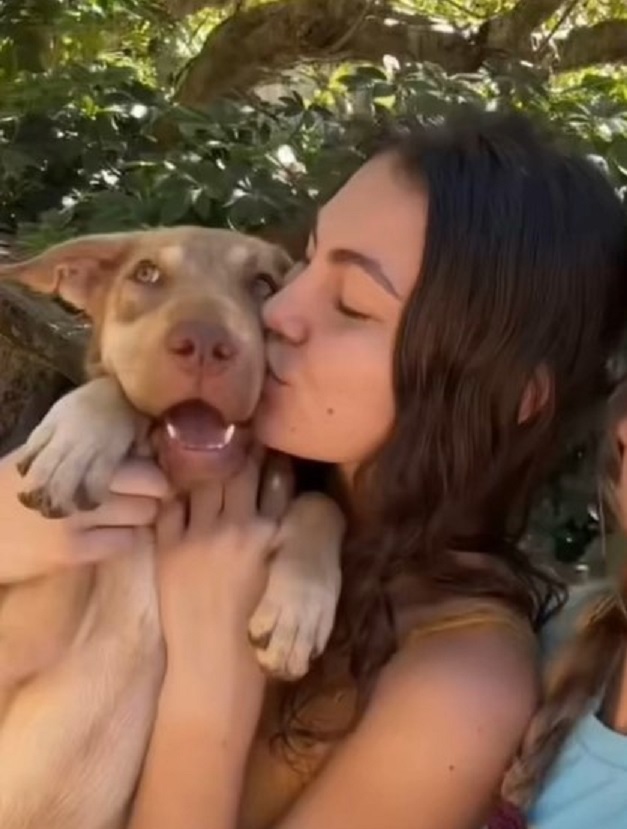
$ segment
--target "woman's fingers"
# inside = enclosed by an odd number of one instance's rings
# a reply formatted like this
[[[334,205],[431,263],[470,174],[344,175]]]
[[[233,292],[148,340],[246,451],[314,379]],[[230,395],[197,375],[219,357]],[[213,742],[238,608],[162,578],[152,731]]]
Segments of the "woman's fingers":
[[[261,515],[279,522],[284,516],[293,497],[295,485],[292,460],[283,454],[273,453],[268,456],[262,474],[259,496],[259,510]]]
[[[157,519],[155,527],[157,548],[160,550],[166,550],[178,544],[183,538],[186,527],[186,505],[179,497],[164,504],[160,510]]]
[[[260,469],[258,457],[251,455],[246,461],[241,471],[226,482],[224,488],[224,498],[223,513],[225,518],[235,521],[251,517],[256,514],[259,487]]]
[[[213,526],[222,510],[223,500],[223,485],[219,482],[212,483],[197,487],[190,493],[188,505],[189,509],[188,520],[188,528],[191,535],[205,532]]]
[[[157,522],[157,542],[160,549],[179,542],[187,531],[192,537],[213,530],[218,520],[237,525],[257,515],[260,492],[260,462],[264,452],[263,448],[256,448],[247,459],[240,471],[225,482],[218,481],[192,489],[187,498],[187,512],[183,509],[179,499],[165,506]],[[292,495],[293,481],[291,466],[287,459],[277,457],[269,468],[265,477],[261,501],[261,515],[276,520],[284,513]],[[157,488],[151,492],[161,492],[159,477],[154,478],[154,470],[141,467],[126,471],[125,477],[116,481],[116,490],[125,489],[137,490],[139,480],[143,491],[147,491],[147,484],[156,484]]]
[[[127,461],[116,471],[110,486],[111,492],[121,495],[137,495],[157,499],[165,499],[171,492],[171,487],[165,475],[154,462],[148,459],[134,458]]]
[[[76,530],[94,530],[98,528],[113,527],[126,527],[149,526],[156,520],[160,503],[155,498],[142,495],[125,495],[114,493],[102,504],[93,510],[84,512],[77,512],[68,519],[70,528]]]
[[[85,530],[76,540],[77,552],[75,560],[67,563],[78,564],[96,562],[121,555],[135,555],[153,546],[153,534],[148,528],[128,527],[101,527]]]

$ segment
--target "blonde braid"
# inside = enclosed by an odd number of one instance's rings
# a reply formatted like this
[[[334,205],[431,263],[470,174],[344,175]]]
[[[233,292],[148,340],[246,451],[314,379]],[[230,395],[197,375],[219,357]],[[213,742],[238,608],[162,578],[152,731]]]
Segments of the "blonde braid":
[[[627,630],[627,613],[625,603],[627,581],[624,577],[620,589],[604,590],[589,610],[580,619],[575,635],[552,662],[547,672],[542,703],[527,729],[520,751],[505,777],[502,788],[503,800],[525,811],[535,798],[567,737],[609,680],[623,654]],[[618,426],[627,412],[627,383],[621,383],[609,403],[606,429],[599,455],[600,467],[601,511],[603,519],[603,501],[607,503],[619,523],[625,525],[624,460],[624,449],[618,438]]]
[[[594,604],[582,620],[576,635],[558,656],[548,672],[543,703],[529,725],[520,752],[504,779],[502,794],[506,801],[524,810],[529,807],[565,741],[590,704],[603,688],[615,667],[622,652],[627,626],[621,599],[613,592],[605,592]]]

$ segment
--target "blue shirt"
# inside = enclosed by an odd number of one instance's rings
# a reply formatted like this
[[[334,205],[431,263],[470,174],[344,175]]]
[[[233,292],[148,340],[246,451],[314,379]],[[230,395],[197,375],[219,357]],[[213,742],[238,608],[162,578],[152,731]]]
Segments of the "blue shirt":
[[[593,713],[589,713],[579,723],[567,742],[540,795],[528,816],[532,829],[627,829],[627,736],[613,731],[604,725]]]

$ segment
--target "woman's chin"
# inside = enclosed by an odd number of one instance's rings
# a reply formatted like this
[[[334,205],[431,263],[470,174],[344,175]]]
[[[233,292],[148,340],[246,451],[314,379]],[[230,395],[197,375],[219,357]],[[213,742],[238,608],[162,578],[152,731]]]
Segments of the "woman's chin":
[[[262,401],[259,405],[253,418],[252,425],[253,434],[257,442],[271,449],[275,449],[278,451],[283,451],[281,446],[276,444],[282,444],[281,436],[285,437],[285,432],[280,423],[276,413]]]
[[[262,398],[253,418],[252,427],[254,437],[257,442],[270,449],[287,454],[301,456],[303,447],[301,438],[302,430],[295,425],[293,420],[283,417],[279,408],[274,404]],[[304,457],[309,457],[306,452]]]

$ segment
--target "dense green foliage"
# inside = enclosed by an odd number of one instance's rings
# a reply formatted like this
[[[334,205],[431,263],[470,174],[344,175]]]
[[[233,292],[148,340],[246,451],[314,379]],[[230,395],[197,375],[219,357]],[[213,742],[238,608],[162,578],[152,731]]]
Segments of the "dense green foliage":
[[[0,229],[32,249],[80,233],[164,224],[197,223],[250,229],[290,221],[339,182],[358,159],[360,142],[377,120],[408,113],[427,120],[439,118],[453,103],[469,102],[488,107],[521,107],[547,118],[604,165],[620,190],[627,191],[627,69],[618,62],[559,74],[550,72],[545,62],[522,60],[485,61],[472,73],[449,75],[438,64],[415,64],[400,54],[370,64],[326,61],[303,65],[283,79],[282,94],[266,95],[253,90],[193,110],[177,104],[177,86],[188,62],[208,35],[234,12],[227,4],[212,4],[190,17],[178,17],[156,0],[5,0],[0,9]],[[563,558],[575,558],[598,528],[588,506],[594,491],[588,456],[579,447],[538,516],[556,552]],[[463,30],[515,4],[483,0],[471,4],[415,2],[394,3],[407,15],[432,13]],[[540,35],[547,43],[570,26],[591,24],[610,17],[625,16],[623,1],[570,3],[543,23]]]

